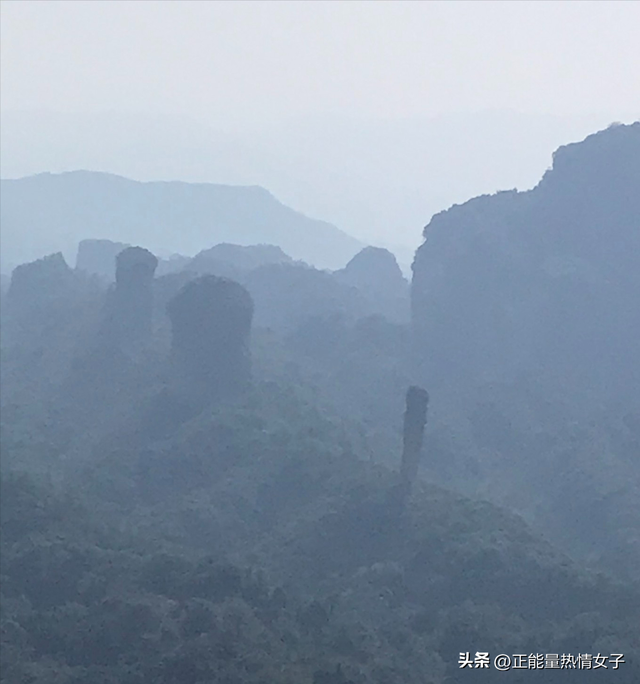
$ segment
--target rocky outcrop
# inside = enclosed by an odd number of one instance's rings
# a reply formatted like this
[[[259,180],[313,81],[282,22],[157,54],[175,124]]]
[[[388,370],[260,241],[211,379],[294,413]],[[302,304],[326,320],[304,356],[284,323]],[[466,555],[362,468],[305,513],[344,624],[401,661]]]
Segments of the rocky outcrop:
[[[13,270],[9,291],[9,295],[13,300],[28,303],[39,301],[43,298],[55,296],[56,292],[66,289],[73,278],[73,274],[61,253],[56,253],[38,260],[18,266]]]
[[[289,333],[311,319],[341,316],[348,320],[369,314],[370,310],[364,297],[355,289],[337,281],[331,273],[313,268],[305,264],[299,262],[266,265],[253,270],[246,275],[243,281],[255,302],[256,308],[256,326],[268,328]]]
[[[289,263],[293,261],[280,247],[272,245],[253,245],[247,246],[225,243],[221,243],[209,249],[200,252],[185,266],[186,270],[202,275],[209,274],[236,279],[258,267],[273,264]]]
[[[130,245],[120,242],[116,242],[104,239],[87,239],[79,242],[76,260],[76,269],[99,277],[110,283],[115,280],[116,268],[116,256]]]
[[[8,314],[13,325],[25,333],[34,333],[54,323],[59,314],[60,307],[65,305],[74,290],[74,275],[60,252],[38,260],[18,266],[13,271],[7,294]]]
[[[172,360],[176,376],[187,391],[196,393],[208,400],[233,395],[247,386],[251,377],[251,361],[249,345],[253,312],[253,302],[247,290],[237,282],[214,276],[202,276],[186,284],[168,304],[167,309],[172,324]]]
[[[336,276],[355,286],[374,291],[380,291],[390,289],[398,291],[402,291],[407,284],[395,257],[391,252],[383,248],[368,246],[356,254],[348,263],[344,269],[335,272]]]
[[[363,249],[350,260],[344,269],[334,272],[334,277],[340,282],[356,288],[369,302],[373,313],[380,314],[395,322],[402,323],[409,322],[409,285],[403,275],[394,255],[386,249],[370,246]]]
[[[129,356],[138,354],[151,335],[153,315],[153,279],[158,260],[152,253],[142,247],[127,247],[116,256],[116,281],[107,296],[102,332],[105,342],[118,348]]]
[[[638,537],[640,470],[634,436],[622,419],[640,408],[640,123],[614,126],[556,151],[552,167],[532,191],[509,191],[474,199],[434,216],[424,231],[425,242],[417,251],[413,266],[412,319],[418,380],[428,386],[435,405],[425,476],[439,483],[514,508],[544,529],[545,534],[573,554],[620,574],[636,572],[640,557]]]
[[[404,416],[403,437],[403,450],[401,464],[401,476],[402,490],[405,497],[409,495],[413,485],[417,478],[420,458],[427,418],[427,410],[429,398],[428,393],[422,388],[415,386],[410,386],[406,395],[406,408]]]
[[[62,254],[56,253],[39,260],[21,265],[14,269],[7,293],[3,299],[2,314],[2,347],[10,351],[9,372],[3,374],[3,391],[24,393],[23,401],[30,402],[39,392],[46,393],[67,376],[77,347],[85,344],[89,329],[97,323],[104,293],[95,281],[69,268]]]
[[[554,163],[536,188],[527,192],[510,191],[476,198],[435,216],[424,230],[425,242],[417,251],[413,266],[412,317],[418,358],[428,382],[471,385],[491,381],[507,381],[530,373],[549,385],[549,392],[569,390],[574,403],[628,395],[640,386],[640,360],[637,353],[637,341],[640,337],[640,311],[637,294],[640,290],[640,122],[629,126],[617,125],[587,138],[582,142],[561,147],[554,155]]]

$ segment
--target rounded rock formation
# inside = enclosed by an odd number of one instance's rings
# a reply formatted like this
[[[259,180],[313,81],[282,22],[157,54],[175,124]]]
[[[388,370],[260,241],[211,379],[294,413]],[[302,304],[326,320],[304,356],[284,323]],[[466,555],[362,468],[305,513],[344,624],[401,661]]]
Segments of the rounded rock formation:
[[[175,369],[194,393],[203,393],[209,398],[232,395],[246,386],[251,377],[251,364],[249,346],[250,334],[254,308],[251,296],[243,286],[234,281],[214,276],[204,276],[187,283],[169,303],[167,309],[172,325],[172,353]]]

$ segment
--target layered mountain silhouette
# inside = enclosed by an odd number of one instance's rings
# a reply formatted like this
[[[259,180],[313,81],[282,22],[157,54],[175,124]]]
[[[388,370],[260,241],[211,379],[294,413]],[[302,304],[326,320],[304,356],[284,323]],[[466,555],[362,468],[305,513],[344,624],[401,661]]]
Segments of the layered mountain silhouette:
[[[481,197],[434,217],[414,263],[411,325],[405,320],[410,288],[390,252],[367,247],[334,272],[313,268],[274,244],[241,245],[208,241],[197,255],[161,260],[132,233],[105,233],[106,225],[193,226],[185,206],[230,221],[244,205],[220,200],[250,190],[179,184],[142,184],[89,174],[101,191],[50,194],[52,210],[22,201],[35,225],[77,227],[104,211],[104,222],[82,232],[103,238],[81,242],[75,269],[58,252],[15,268],[1,306],[1,576],[0,662],[6,682],[119,684],[224,682],[236,684],[441,684],[464,681],[460,653],[557,654],[559,658],[623,658],[615,682],[637,684],[640,665],[638,569],[640,565],[640,414],[638,410],[639,125],[614,127],[557,151],[552,168],[533,191]],[[575,663],[557,677],[579,683],[586,679]],[[494,682],[490,669],[473,668],[468,680]],[[530,679],[515,668],[498,679],[518,684]],[[552,684],[557,674],[540,672],[537,681]]]
[[[19,179],[1,180],[2,206],[1,210],[3,263],[10,267],[58,250],[72,257],[79,241],[89,238],[108,239],[125,243],[146,244],[158,253],[194,254],[211,245],[224,242],[247,245],[267,243],[277,245],[291,256],[324,268],[340,268],[364,245],[331,224],[310,218],[282,204],[266,190],[257,186],[248,187],[178,182],[139,182],[109,174],[85,171],[76,171],[60,174],[45,173]]]

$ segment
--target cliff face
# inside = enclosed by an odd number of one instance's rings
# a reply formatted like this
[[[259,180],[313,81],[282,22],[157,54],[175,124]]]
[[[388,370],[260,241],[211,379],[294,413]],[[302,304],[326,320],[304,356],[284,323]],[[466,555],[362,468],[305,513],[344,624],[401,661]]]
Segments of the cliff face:
[[[131,245],[120,242],[114,242],[104,239],[88,239],[86,240],[81,240],[78,246],[76,261],[76,269],[91,274],[97,275],[102,279],[108,282],[113,282],[115,278],[116,264],[116,256],[125,249]]]
[[[69,317],[68,311],[78,293],[79,279],[69,267],[61,253],[56,253],[41,259],[18,266],[13,271],[7,293],[8,338],[23,346],[28,339],[40,338]]]
[[[425,242],[416,253],[412,291],[412,320],[419,381],[428,387],[435,407],[427,440],[428,458],[423,470],[433,480],[516,509],[568,551],[616,572],[634,573],[640,562],[640,479],[639,444],[632,427],[640,406],[640,125],[615,126],[556,151],[552,167],[533,190],[480,197],[435,216],[425,230]]]
[[[115,259],[116,265],[116,282],[107,295],[105,314],[101,336],[122,351],[131,356],[142,353],[152,334],[153,300],[153,281],[158,259],[149,251],[140,247],[128,247],[119,253]]]
[[[454,379],[471,385],[492,380],[508,381],[521,374],[539,373],[575,395],[581,393],[600,395],[599,399],[627,396],[640,386],[640,356],[637,352],[640,325],[640,123],[616,126],[557,150],[552,166],[535,189],[527,192],[506,192],[480,197],[436,215],[425,229],[425,241],[418,251],[413,265],[412,314],[418,360],[426,377],[437,382]]]

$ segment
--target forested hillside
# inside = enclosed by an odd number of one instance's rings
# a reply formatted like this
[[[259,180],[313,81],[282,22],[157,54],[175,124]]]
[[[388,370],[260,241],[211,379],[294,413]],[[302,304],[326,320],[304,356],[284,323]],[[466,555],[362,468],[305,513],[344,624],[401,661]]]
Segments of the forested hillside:
[[[409,321],[409,286],[390,252],[370,248],[324,272],[295,259],[284,245],[213,244],[192,258],[161,259],[129,234],[114,242],[84,242],[75,268],[59,253],[18,266],[2,295],[2,478],[1,505],[2,677],[9,684],[446,684],[463,682],[584,682],[587,663],[607,662],[592,680],[635,684],[640,678],[640,545],[637,350],[638,236],[638,126],[611,128],[557,153],[553,167],[534,191],[478,198],[433,218],[415,260]],[[557,654],[558,666],[516,668],[496,674],[494,659],[500,653],[544,664],[546,654]],[[490,653],[490,667],[460,668],[460,654]]]

